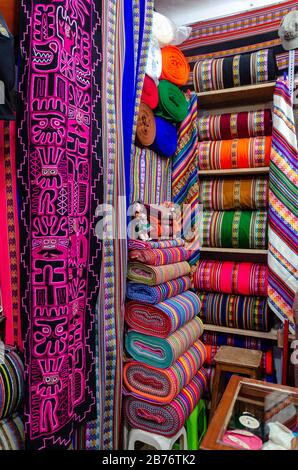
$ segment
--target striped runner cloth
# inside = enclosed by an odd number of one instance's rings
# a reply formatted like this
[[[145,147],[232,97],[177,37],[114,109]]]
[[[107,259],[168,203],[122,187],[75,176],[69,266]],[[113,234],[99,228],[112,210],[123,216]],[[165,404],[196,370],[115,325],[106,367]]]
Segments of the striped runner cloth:
[[[172,280],[155,286],[149,286],[145,284],[136,283],[130,282],[127,283],[126,296],[130,300],[152,304],[156,304],[163,301],[167,299],[175,296],[190,289],[191,287],[191,281],[188,276],[184,276],[177,279]]]
[[[176,247],[172,248],[160,248],[148,250],[130,250],[128,256],[129,261],[136,261],[155,266],[166,265],[186,261],[189,259],[191,252],[187,250],[183,247]]]
[[[127,275],[129,280],[146,284],[147,285],[157,285],[189,274],[190,270],[190,266],[188,262],[184,261],[182,262],[168,265],[156,266],[152,266],[137,262],[130,262],[128,265],[128,270]]]
[[[183,239],[179,239],[159,240],[153,240],[145,241],[133,239],[129,239],[128,242],[128,250],[137,250],[135,249],[141,250],[160,249],[177,247],[181,247],[185,245],[185,243]]]

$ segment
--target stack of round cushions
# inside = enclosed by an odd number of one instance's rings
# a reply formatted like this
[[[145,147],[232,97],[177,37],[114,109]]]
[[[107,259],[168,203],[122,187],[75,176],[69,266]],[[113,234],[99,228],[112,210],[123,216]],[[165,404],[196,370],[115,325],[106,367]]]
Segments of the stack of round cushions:
[[[156,129],[155,118],[152,109],[148,105],[141,101],[138,117],[136,133],[136,139],[137,143],[141,145],[146,147],[152,145],[155,139],[156,133]]]
[[[23,377],[24,375],[24,366],[18,354],[12,348],[6,347],[5,350],[5,358],[3,363],[0,363],[0,420],[10,417],[13,413],[17,411],[22,402],[24,387]]]
[[[162,49],[162,73],[160,78],[163,80],[167,80],[174,84],[178,86],[184,86],[187,82],[189,77],[190,71],[190,67],[183,53],[177,47],[173,46],[167,46]]]
[[[158,89],[156,84],[154,80],[147,75],[145,75],[144,83],[143,88],[141,99],[141,103],[142,102],[148,105],[151,109],[155,109],[158,105]]]

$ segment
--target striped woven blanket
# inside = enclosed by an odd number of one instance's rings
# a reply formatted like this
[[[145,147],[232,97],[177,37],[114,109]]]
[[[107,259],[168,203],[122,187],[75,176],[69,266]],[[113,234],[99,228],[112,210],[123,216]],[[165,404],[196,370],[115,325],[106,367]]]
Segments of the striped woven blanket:
[[[166,369],[157,368],[135,361],[127,363],[124,368],[124,383],[126,388],[129,393],[137,398],[143,399],[152,403],[157,403],[166,404],[170,403],[191,380],[202,366],[206,358],[206,349],[202,342],[198,339],[188,351],[184,354],[170,367]]]
[[[142,263],[138,262],[132,262],[128,263],[128,269],[127,276],[129,280],[136,282],[142,283],[148,285],[158,285],[163,283],[189,274],[190,270],[190,266],[187,261],[183,261],[183,262],[171,264],[170,265],[154,266],[146,265]]]
[[[160,248],[162,249],[166,248],[179,247],[186,245],[185,244],[184,240],[180,239],[176,238],[178,239],[160,240],[155,240],[145,241],[133,239],[129,239],[128,242],[128,250],[143,250],[156,249]]]
[[[24,450],[25,445],[24,440],[24,425],[21,416],[17,414],[13,414],[10,418],[0,420],[0,450]]]
[[[187,250],[183,247],[172,247],[174,248],[169,248],[159,249],[161,248],[146,250],[133,250],[129,251],[128,255],[129,261],[136,261],[144,263],[148,265],[160,266],[161,265],[167,265],[180,262],[187,261],[191,255],[191,251]]]
[[[226,345],[251,349],[259,350],[265,352],[272,348],[272,341],[268,340],[258,339],[260,338],[249,337],[231,334],[217,333],[216,332],[204,331],[202,336],[202,340],[205,345],[213,345],[217,346]]]
[[[138,332],[158,337],[165,338],[199,314],[201,306],[199,298],[193,291],[187,291],[183,293],[159,303],[155,305],[148,305],[132,301],[128,302],[126,306],[125,319],[128,325],[133,329]]]
[[[134,359],[150,366],[164,369],[169,367],[194,344],[203,333],[203,325],[202,320],[198,317],[195,318],[166,338],[162,338],[155,336],[144,335],[135,331],[129,331],[126,337],[125,342],[126,350]]]
[[[180,294],[190,289],[191,287],[191,279],[187,276],[183,276],[183,277],[166,282],[156,286],[149,286],[144,284],[129,282],[127,284],[126,296],[130,300],[152,304],[156,304],[170,298]]]
[[[168,437],[174,436],[184,425],[186,420],[193,410],[202,396],[207,386],[207,374],[204,368],[201,368],[188,385],[182,389],[176,398],[166,405],[153,404],[130,396],[126,397],[124,401],[124,414],[128,422],[131,427],[162,435]]]

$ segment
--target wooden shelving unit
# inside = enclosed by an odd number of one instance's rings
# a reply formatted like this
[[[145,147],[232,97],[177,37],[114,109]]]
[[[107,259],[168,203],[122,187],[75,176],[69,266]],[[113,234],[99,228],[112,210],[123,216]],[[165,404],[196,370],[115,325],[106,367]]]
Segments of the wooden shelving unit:
[[[244,176],[263,175],[269,174],[269,167],[260,167],[256,168],[247,168],[231,169],[209,170],[200,170],[198,171],[199,177],[202,176],[206,177],[219,176],[238,176],[236,175]]]
[[[207,247],[202,247],[201,246],[200,251],[204,253],[222,253],[239,254],[258,255],[262,255],[267,256],[268,252],[268,250],[256,249],[252,249],[232,248],[227,248]]]
[[[268,332],[264,332],[251,330],[246,330],[228,327],[219,326],[211,324],[204,323],[204,331],[216,332],[220,333],[233,334],[241,336],[246,336],[261,339],[271,340],[276,342],[278,339],[278,334],[277,330],[272,329],[272,330]],[[289,341],[295,339],[293,335],[289,335]]]

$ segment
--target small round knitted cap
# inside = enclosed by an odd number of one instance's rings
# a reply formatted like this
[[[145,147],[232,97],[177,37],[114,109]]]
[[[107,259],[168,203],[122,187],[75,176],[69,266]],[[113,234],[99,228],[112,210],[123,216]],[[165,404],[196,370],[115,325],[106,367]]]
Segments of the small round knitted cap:
[[[278,33],[282,41],[283,48],[286,50],[290,50],[298,48],[298,11],[295,10],[288,13],[283,19],[280,26]]]

